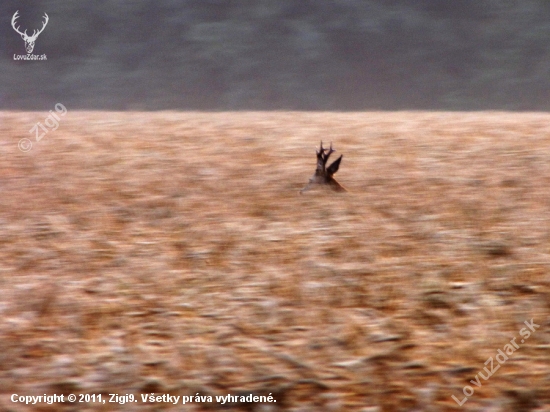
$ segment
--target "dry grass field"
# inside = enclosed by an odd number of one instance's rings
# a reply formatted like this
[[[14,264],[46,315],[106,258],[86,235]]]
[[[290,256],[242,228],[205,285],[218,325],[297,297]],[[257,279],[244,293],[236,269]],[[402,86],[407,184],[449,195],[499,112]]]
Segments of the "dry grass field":
[[[39,112],[1,112],[0,217],[0,409],[7,411],[180,411],[226,410],[231,411],[550,411],[550,114],[404,112],[400,113],[190,113],[168,112],[147,113],[77,112],[70,110],[38,143],[28,130],[47,116]],[[315,170],[315,150],[321,139],[345,156],[336,177],[350,192],[343,194],[317,190],[298,195]],[[25,405],[11,395],[101,394],[106,403],[68,403]],[[212,397],[213,402],[143,403],[140,394]],[[217,404],[215,395],[272,395],[277,402]],[[500,365],[495,356],[515,337],[518,348]],[[108,403],[110,394],[133,394],[138,402],[124,404]],[[494,359],[493,376],[473,384],[490,357]],[[538,326],[522,344],[520,332],[532,318]],[[19,139],[30,138],[34,147],[27,153],[17,149]]]

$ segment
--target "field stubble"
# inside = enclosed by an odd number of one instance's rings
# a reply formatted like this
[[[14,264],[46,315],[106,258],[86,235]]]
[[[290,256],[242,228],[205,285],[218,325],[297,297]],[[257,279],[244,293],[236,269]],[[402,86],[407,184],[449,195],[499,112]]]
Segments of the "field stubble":
[[[550,266],[550,114],[471,113],[141,113],[73,112],[69,110],[56,131],[51,131],[26,154],[16,144],[43,115],[39,113],[7,112],[0,114],[1,146],[0,275],[0,403],[4,409],[28,410],[10,402],[10,394],[77,393],[169,393],[175,395],[273,394],[278,403],[249,405],[247,410],[475,410],[529,410],[550,405],[549,355]],[[315,168],[315,149],[321,139],[345,155],[336,179],[350,190],[345,195],[319,190],[298,194]],[[542,326],[459,408],[450,395],[463,399],[463,388],[530,319]],[[132,404],[118,409],[178,410],[174,405]],[[194,404],[185,410],[219,409],[219,404]],[[88,405],[88,410],[111,410],[111,405]]]

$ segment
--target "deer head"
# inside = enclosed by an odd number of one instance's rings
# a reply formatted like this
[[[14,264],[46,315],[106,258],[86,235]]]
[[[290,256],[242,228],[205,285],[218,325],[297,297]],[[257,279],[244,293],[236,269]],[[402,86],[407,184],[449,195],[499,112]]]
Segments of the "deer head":
[[[45,20],[41,29],[39,30],[34,30],[32,36],[28,36],[26,32],[21,32],[18,27],[15,26],[17,18],[19,17],[17,10],[13,16],[11,21],[13,29],[20,34],[22,38],[25,42],[25,47],[28,54],[32,53],[35,45],[35,42],[39,34],[43,31],[47,24],[49,20],[48,14],[44,13]]]
[[[335,152],[331,144],[329,149],[323,148],[321,140],[320,148],[319,151],[316,151],[317,159],[317,166],[314,174],[307,185],[299,192],[301,194],[317,184],[322,185],[326,185],[333,190],[343,192],[348,191],[343,187],[332,177],[338,170],[343,154],[326,169],[326,164],[331,154]]]

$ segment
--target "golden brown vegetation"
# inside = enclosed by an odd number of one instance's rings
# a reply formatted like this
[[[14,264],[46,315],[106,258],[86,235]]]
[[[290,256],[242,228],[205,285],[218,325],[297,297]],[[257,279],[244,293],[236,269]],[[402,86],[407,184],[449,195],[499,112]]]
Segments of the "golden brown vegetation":
[[[10,396],[73,393],[163,393],[179,395],[273,394],[277,404],[232,405],[225,410],[280,411],[541,410],[550,403],[549,357],[550,268],[550,114],[468,113],[139,113],[73,112],[69,111],[56,129],[36,143],[28,131],[44,114],[9,112],[1,113],[0,304],[0,405],[3,410],[59,410],[63,404],[28,407],[10,401]],[[317,191],[298,196],[315,164],[315,146],[332,140],[343,157],[338,180],[351,191],[345,194]],[[480,389],[470,383],[488,360],[507,344],[531,318],[540,326]],[[219,410],[220,404],[145,404],[140,402],[128,405],[77,404],[77,410]],[[476,391],[460,409],[451,396],[462,399],[465,384]],[[31,137],[34,147],[26,154],[17,149],[18,140]]]

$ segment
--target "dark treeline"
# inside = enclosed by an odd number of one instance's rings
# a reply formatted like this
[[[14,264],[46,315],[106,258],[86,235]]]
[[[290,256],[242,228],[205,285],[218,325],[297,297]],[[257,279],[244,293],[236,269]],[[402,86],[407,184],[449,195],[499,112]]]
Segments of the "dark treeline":
[[[550,1],[546,0],[239,0],[176,0],[16,1],[1,2],[0,106],[4,109],[47,109],[60,102],[73,109],[155,110],[160,109],[255,110],[288,109],[313,110],[430,109],[451,110],[550,110]],[[16,9],[20,15],[18,24],[30,34],[41,26],[43,13],[49,13],[49,23],[37,39],[34,54],[47,54],[47,61],[14,61],[14,55],[26,54],[23,41],[10,24]]]

